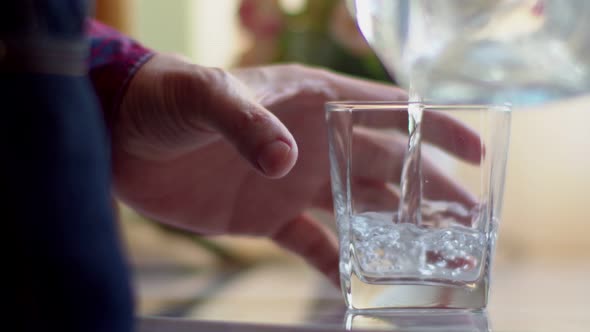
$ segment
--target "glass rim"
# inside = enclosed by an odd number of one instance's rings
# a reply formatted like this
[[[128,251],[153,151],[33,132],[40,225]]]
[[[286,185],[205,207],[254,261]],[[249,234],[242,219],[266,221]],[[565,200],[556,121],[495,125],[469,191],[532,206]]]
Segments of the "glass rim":
[[[444,111],[479,110],[483,110],[503,112],[511,112],[512,108],[511,104],[470,104],[448,103],[437,103],[429,101],[365,101],[346,100],[342,101],[330,101],[325,103],[326,111],[360,111],[393,110],[405,110],[409,105],[422,104],[425,110],[434,111]]]

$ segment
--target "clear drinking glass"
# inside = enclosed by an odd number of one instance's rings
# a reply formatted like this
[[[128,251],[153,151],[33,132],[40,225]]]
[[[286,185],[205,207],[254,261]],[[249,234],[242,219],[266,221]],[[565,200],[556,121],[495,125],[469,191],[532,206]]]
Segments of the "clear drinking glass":
[[[509,137],[511,112],[508,106],[472,105],[437,105],[418,103],[361,102],[332,102],[325,105],[329,136],[332,189],[340,243],[340,277],[346,304],[351,310],[403,308],[481,309],[487,305],[490,277],[490,269],[500,215]],[[422,111],[421,136],[408,138],[408,110],[418,108]],[[408,149],[410,142],[416,147],[416,140],[421,142],[410,164]],[[404,172],[407,180],[401,181]]]

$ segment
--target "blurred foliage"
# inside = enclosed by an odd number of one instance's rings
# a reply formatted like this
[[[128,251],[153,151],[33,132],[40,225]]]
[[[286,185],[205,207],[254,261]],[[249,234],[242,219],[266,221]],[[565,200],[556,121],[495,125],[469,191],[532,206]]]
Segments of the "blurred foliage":
[[[280,0],[243,0],[239,10],[241,24],[246,29],[253,39],[252,47],[243,54],[238,64],[242,66],[284,62],[295,62],[328,68],[351,75],[383,81],[392,81],[375,55],[369,47],[359,31],[353,19],[349,14],[343,1],[339,0],[311,0],[303,1],[303,5],[297,12],[291,12],[282,6]]]

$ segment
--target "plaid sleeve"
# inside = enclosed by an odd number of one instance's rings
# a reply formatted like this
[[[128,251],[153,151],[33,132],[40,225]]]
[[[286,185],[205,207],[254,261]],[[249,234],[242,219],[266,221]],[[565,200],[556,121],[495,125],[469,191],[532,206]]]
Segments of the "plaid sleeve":
[[[87,25],[87,31],[90,41],[90,54],[88,60],[89,75],[102,107],[107,124],[111,123],[111,119],[120,106],[121,99],[126,89],[129,82],[135,73],[155,52],[146,48],[134,40],[124,35],[112,28],[93,20],[88,20]]]

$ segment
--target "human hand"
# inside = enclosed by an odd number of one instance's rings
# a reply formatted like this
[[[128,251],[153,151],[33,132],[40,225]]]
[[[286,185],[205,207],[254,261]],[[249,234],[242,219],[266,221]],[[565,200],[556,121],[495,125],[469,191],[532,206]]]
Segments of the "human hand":
[[[114,189],[120,199],[141,213],[167,224],[201,234],[237,234],[269,237],[288,249],[300,255],[334,281],[338,280],[338,251],[334,235],[305,211],[312,207],[331,209],[328,151],[324,113],[324,103],[329,100],[406,100],[406,95],[402,90],[389,86],[343,76],[323,70],[295,65],[283,65],[236,70],[231,73],[194,65],[174,56],[159,54],[145,64],[132,80],[123,101],[120,113],[112,125],[113,137]],[[443,148],[451,146],[463,158],[476,163],[479,159],[479,138],[467,128],[443,116],[436,120],[448,131],[434,131],[438,137],[428,137]],[[388,143],[371,133],[359,133],[370,168],[378,164],[370,160],[389,160],[401,168],[405,146]],[[433,180],[429,185],[442,190],[433,192],[470,202],[470,196],[444,176],[431,164],[426,163],[425,171]],[[389,181],[390,174],[384,174],[376,167],[372,172],[379,181]],[[399,112],[399,128],[407,127],[407,116]],[[456,144],[461,144],[465,147],[458,150]]]

